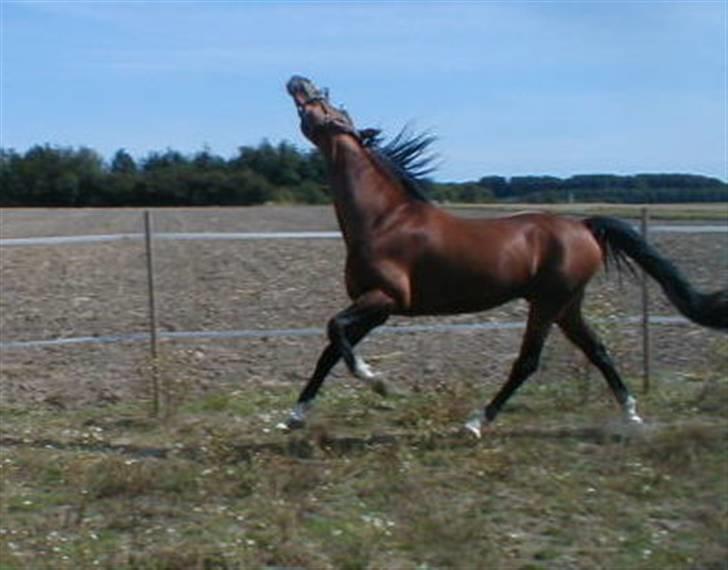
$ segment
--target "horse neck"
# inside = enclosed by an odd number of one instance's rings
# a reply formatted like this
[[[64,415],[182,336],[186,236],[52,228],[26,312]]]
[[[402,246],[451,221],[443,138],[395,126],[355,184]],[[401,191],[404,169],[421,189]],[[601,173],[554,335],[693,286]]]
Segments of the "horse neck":
[[[412,201],[398,180],[365,149],[350,136],[341,136],[335,140],[330,151],[327,155],[336,214],[345,240],[349,248],[370,239],[375,228],[388,215],[402,205]]]

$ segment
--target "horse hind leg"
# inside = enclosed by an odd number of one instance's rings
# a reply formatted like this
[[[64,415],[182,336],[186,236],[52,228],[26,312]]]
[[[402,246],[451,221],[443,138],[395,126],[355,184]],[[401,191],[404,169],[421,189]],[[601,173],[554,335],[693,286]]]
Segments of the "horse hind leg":
[[[581,311],[581,298],[559,319],[558,324],[565,336],[583,352],[594,366],[598,368],[604,377],[622,410],[623,418],[627,423],[642,425],[643,421],[636,411],[636,400],[631,394],[621,378],[606,348],[597,335],[585,321]]]

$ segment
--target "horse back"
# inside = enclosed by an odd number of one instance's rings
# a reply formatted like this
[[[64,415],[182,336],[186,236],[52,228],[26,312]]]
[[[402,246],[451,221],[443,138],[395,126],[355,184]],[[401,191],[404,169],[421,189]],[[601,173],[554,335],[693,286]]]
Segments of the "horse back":
[[[466,263],[472,264],[485,279],[492,279],[494,283],[519,286],[532,290],[558,283],[570,288],[585,284],[602,265],[603,255],[601,248],[591,232],[580,220],[543,212],[528,212],[495,218],[470,220],[454,217],[449,222],[450,227],[444,240],[467,255]]]

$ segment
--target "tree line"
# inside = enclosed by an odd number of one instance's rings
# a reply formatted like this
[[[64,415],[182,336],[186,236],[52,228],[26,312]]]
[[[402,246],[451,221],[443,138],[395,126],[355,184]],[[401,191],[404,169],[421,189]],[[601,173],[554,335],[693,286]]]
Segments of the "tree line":
[[[137,161],[125,150],[119,149],[108,162],[93,149],[37,145],[22,153],[9,149],[0,149],[0,206],[78,207],[252,205],[272,202],[281,203],[323,204],[330,201],[324,161],[318,151],[302,151],[286,141],[273,145],[265,140],[257,146],[241,146],[234,157],[226,159],[212,153],[206,148],[189,155],[170,149],[160,152],[152,152]],[[561,178],[550,176],[485,176],[475,181],[447,183],[424,180],[425,191],[433,201],[466,203],[503,202],[587,202],[591,201],[636,203],[728,201],[728,184],[716,178],[687,174],[641,174],[628,176],[593,174]]]

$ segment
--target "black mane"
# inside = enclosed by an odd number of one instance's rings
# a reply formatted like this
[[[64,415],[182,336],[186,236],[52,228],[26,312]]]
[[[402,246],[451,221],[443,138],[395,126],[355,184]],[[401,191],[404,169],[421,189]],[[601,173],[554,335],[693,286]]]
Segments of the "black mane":
[[[405,126],[397,135],[385,144],[378,130],[366,130],[360,132],[362,143],[374,153],[402,183],[404,187],[413,198],[419,201],[429,202],[423,187],[423,183],[426,177],[437,169],[435,163],[438,156],[429,152],[431,145],[437,138],[428,133],[413,133],[409,127]]]

